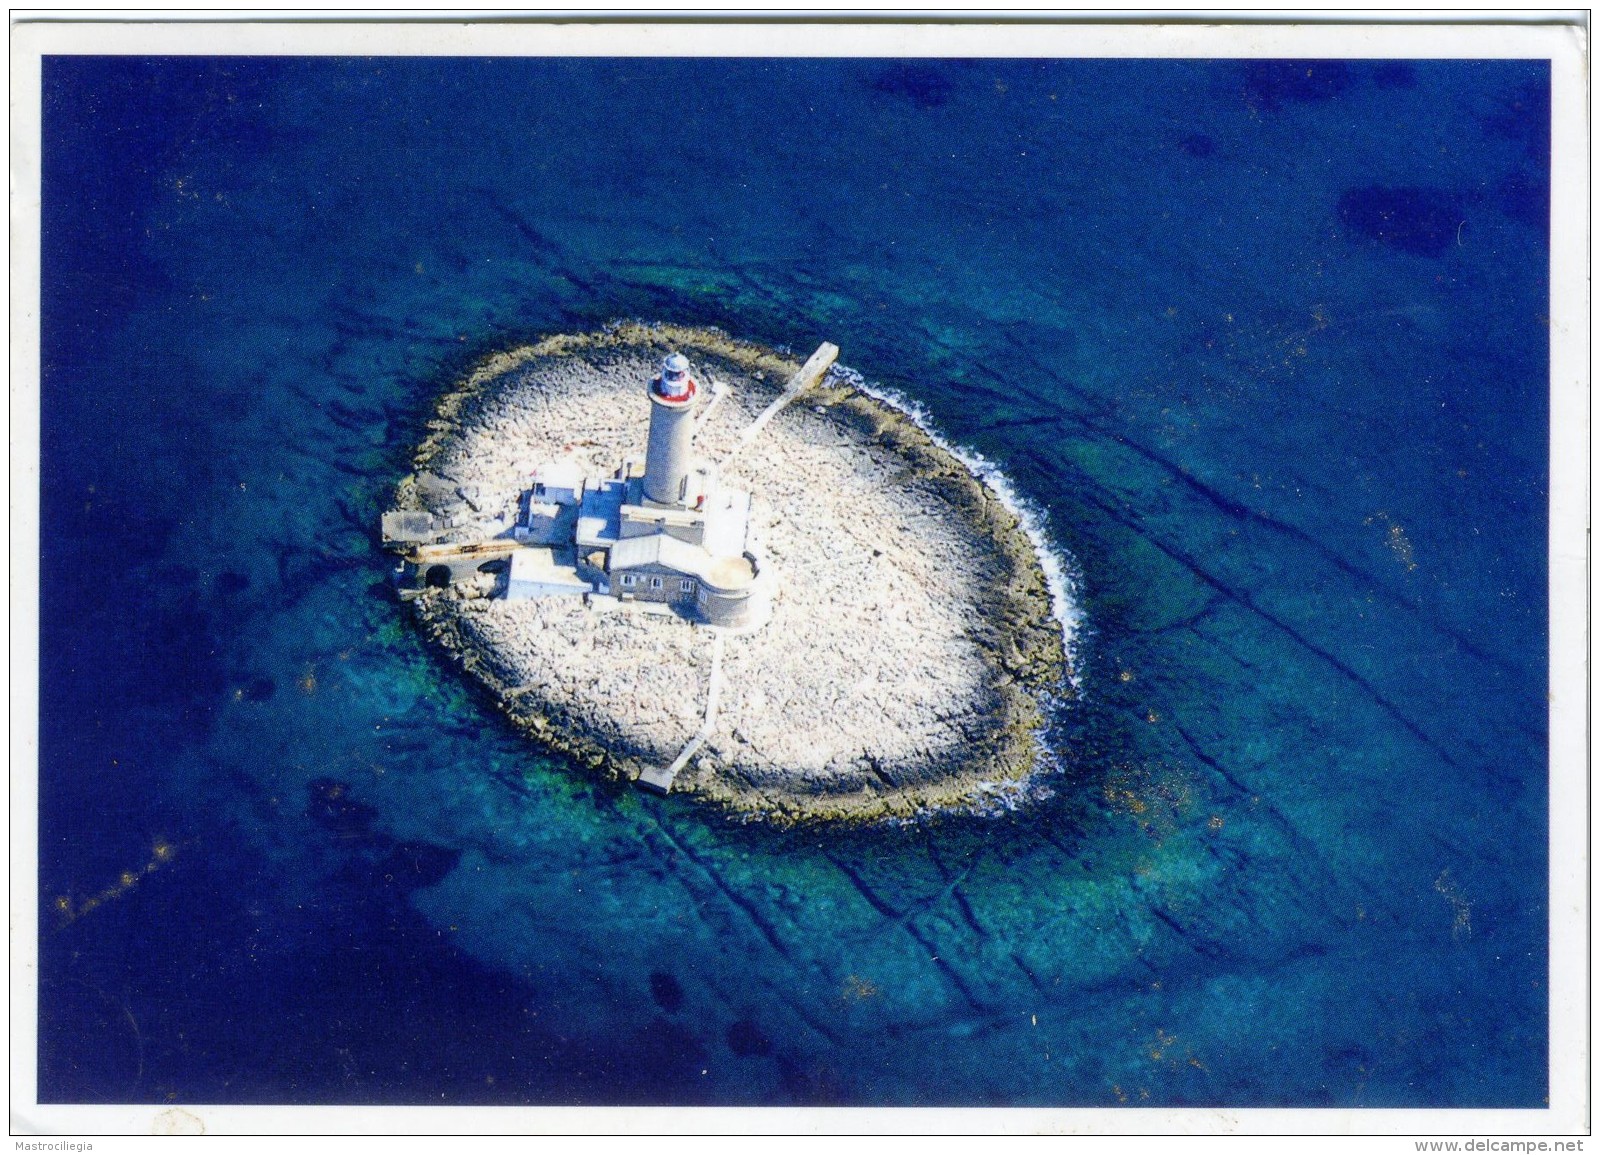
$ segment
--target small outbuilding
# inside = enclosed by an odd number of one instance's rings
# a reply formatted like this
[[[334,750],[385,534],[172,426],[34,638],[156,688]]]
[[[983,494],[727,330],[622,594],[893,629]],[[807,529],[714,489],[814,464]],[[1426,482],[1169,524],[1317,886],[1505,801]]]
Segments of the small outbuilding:
[[[593,591],[592,583],[581,576],[575,566],[559,564],[553,550],[543,547],[526,547],[512,552],[505,595],[508,601],[557,596],[582,596]]]

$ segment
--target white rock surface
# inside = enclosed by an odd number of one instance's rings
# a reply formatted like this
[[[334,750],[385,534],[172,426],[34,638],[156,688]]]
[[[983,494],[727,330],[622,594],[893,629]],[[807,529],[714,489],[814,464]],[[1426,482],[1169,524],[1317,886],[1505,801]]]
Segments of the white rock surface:
[[[845,797],[909,796],[975,768],[974,747],[1001,752],[1013,776],[1033,759],[995,737],[1018,719],[1017,692],[993,660],[993,623],[983,621],[995,582],[1005,583],[1010,567],[990,534],[899,453],[873,440],[859,413],[832,405],[826,390],[784,410],[724,472],[725,481],[755,494],[752,531],[779,579],[771,621],[757,633],[727,637],[717,729],[677,786],[763,809]],[[510,601],[431,593],[416,605],[450,645],[480,658],[476,673],[501,693],[509,713],[551,737],[582,729],[624,773],[671,761],[701,724],[709,678],[711,631],[670,615],[595,609],[574,598]],[[487,378],[419,453],[419,478],[430,472],[473,494],[480,513],[441,499],[443,486],[402,486],[401,503],[460,515],[456,541],[498,531],[538,464],[569,455],[591,476],[607,475],[628,455],[642,456],[649,413],[645,387],[662,355],[658,347],[636,347],[530,357]],[[722,462],[740,432],[783,387],[780,374],[761,380],[730,360],[686,348],[703,383],[715,377],[733,389],[696,435],[696,455]]]

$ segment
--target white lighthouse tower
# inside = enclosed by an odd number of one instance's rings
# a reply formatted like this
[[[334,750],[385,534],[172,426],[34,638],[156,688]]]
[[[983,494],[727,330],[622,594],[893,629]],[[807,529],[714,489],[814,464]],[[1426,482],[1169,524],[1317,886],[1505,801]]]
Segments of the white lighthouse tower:
[[[654,505],[677,506],[684,503],[686,483],[691,467],[690,454],[695,422],[694,411],[698,398],[698,386],[690,372],[688,359],[679,352],[665,358],[660,375],[652,380],[648,391],[652,405],[646,454],[646,467],[643,490],[646,501]]]

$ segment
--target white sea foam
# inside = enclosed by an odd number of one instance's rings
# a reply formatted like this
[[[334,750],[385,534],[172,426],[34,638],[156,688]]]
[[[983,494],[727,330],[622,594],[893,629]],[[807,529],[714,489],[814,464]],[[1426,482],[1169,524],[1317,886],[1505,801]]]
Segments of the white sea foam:
[[[1076,643],[1083,624],[1073,561],[1049,536],[1045,511],[1018,490],[1004,471],[977,451],[950,441],[936,427],[924,406],[894,390],[871,381],[852,368],[836,363],[829,371],[829,379],[855,389],[905,414],[939,447],[952,455],[1001,499],[1035,547],[1051,596],[1052,612],[1061,627],[1067,662],[1067,677],[1075,692],[1081,690]]]

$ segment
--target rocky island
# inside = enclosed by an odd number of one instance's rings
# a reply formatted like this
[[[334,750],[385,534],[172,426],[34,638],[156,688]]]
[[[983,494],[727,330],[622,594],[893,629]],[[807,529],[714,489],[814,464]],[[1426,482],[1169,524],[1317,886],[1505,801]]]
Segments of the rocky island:
[[[1062,624],[1036,541],[995,491],[905,412],[831,369],[838,349],[826,343],[806,362],[708,330],[624,323],[598,333],[558,336],[492,357],[443,397],[382,525],[385,545],[400,555],[396,578],[427,634],[490,692],[517,728],[597,773],[710,800],[740,814],[783,821],[909,817],[934,810],[982,806],[1025,782],[1048,761],[1040,736],[1046,701],[1069,691]]]

